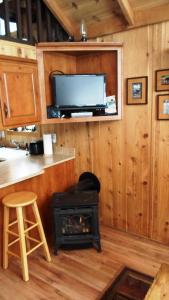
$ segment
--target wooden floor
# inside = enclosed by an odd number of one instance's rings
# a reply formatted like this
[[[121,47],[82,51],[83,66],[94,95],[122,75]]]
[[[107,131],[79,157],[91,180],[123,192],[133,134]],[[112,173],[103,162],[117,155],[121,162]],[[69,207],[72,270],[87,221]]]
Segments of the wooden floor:
[[[154,276],[162,263],[169,263],[169,247],[165,246],[126,234],[121,232],[115,231],[107,227],[102,227],[101,232],[102,252],[98,253],[93,249],[66,251],[61,250],[58,256],[52,256],[52,263],[47,263],[38,252],[29,258],[29,267],[30,279],[28,283],[22,282],[19,262],[14,258],[11,259],[8,270],[5,271],[1,269],[0,274],[0,299],[3,300],[33,300],[89,300],[100,299],[104,289],[108,286],[125,265],[129,267],[147,274]]]

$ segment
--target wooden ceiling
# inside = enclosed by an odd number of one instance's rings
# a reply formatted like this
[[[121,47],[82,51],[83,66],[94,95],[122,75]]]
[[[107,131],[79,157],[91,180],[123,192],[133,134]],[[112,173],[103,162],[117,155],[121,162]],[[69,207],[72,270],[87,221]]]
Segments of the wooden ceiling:
[[[169,20],[169,0],[43,0],[56,17],[60,23],[68,33],[78,39],[80,35],[80,25],[82,20],[84,20],[86,24],[88,36],[90,38],[98,37],[132,28],[160,22],[164,21]]]

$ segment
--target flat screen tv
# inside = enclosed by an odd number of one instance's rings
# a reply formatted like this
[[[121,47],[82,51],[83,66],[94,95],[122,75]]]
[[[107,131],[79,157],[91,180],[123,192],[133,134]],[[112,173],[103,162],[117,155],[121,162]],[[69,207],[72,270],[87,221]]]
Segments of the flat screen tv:
[[[106,78],[105,74],[53,74],[51,78],[52,82],[53,103],[58,109],[63,110],[70,110],[93,109],[98,108],[105,107],[105,92]]]

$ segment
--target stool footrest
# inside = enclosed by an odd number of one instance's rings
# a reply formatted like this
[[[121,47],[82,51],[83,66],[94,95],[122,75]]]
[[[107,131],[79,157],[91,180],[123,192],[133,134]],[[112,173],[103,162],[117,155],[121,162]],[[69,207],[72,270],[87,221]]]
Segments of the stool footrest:
[[[20,236],[16,233],[12,231],[8,230],[7,231],[8,233],[14,236],[18,237]]]
[[[8,249],[7,253],[18,258],[19,258],[21,257],[17,254],[9,250]]]
[[[38,248],[43,245],[43,242],[40,242],[39,244],[34,247],[25,254],[29,255],[30,254]]]
[[[34,225],[32,224],[35,224],[35,222],[25,219],[24,218],[24,222]]]
[[[14,226],[13,225],[18,223],[18,221],[16,220],[14,221],[10,223],[9,223],[8,227]]]
[[[14,244],[20,240],[20,238],[18,238],[8,244],[8,247],[12,246]]]
[[[33,223],[33,225],[24,230],[24,234],[25,233],[38,226],[38,223]]]
[[[26,234],[26,238],[37,243],[40,243],[41,241],[27,235]]]

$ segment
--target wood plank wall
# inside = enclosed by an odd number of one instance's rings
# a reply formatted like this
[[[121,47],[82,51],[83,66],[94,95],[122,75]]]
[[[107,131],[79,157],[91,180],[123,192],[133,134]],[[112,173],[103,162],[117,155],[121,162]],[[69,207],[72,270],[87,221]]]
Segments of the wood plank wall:
[[[6,55],[20,57],[25,58],[36,59],[36,48],[34,46],[30,46],[30,45],[13,42],[8,41],[0,40],[0,54],[2,55]]]
[[[157,102],[155,90],[154,76],[157,69],[169,68],[169,22],[165,22],[160,24],[148,26],[112,35],[99,40],[124,42],[124,59],[123,63],[124,75],[123,81],[124,89],[123,120],[121,121],[75,124],[67,124],[47,126],[42,127],[42,132],[56,132],[57,135],[58,145],[62,145],[76,148],[76,178],[82,171],[93,171],[100,179],[102,185],[100,199],[100,210],[103,223],[118,229],[133,233],[139,236],[143,235],[147,237],[164,243],[169,244],[169,134],[169,121],[157,121],[156,116],[156,110]],[[126,78],[140,76],[148,76],[148,105],[126,106]]]
[[[152,182],[153,186],[152,193],[152,223],[151,230],[152,238],[169,244],[169,123],[166,121],[157,121],[152,120]],[[153,39],[153,70],[169,68],[169,22],[157,26],[157,25],[154,26]],[[152,116],[156,116],[156,107],[155,102],[153,102],[152,109]],[[152,99],[155,99],[156,94],[153,89],[152,94]]]
[[[155,70],[165,68],[169,68],[169,22],[163,22],[165,23],[157,24],[112,35],[98,40],[111,41],[118,41],[124,43],[123,80],[124,88],[123,121],[93,123],[56,125],[42,126],[42,132],[57,132],[58,145],[62,145],[76,148],[76,178],[82,172],[88,170],[94,172],[101,179],[102,187],[100,198],[100,210],[103,223],[118,229],[145,236],[164,243],[169,244],[169,187],[168,183],[169,173],[169,121],[157,121],[156,116],[156,106],[157,102],[155,88]],[[126,106],[126,78],[139,76],[148,76],[148,105],[138,106]],[[35,49],[30,48],[23,52],[17,44],[13,46],[13,44],[2,41],[7,44],[0,45],[0,53],[35,58]]]

